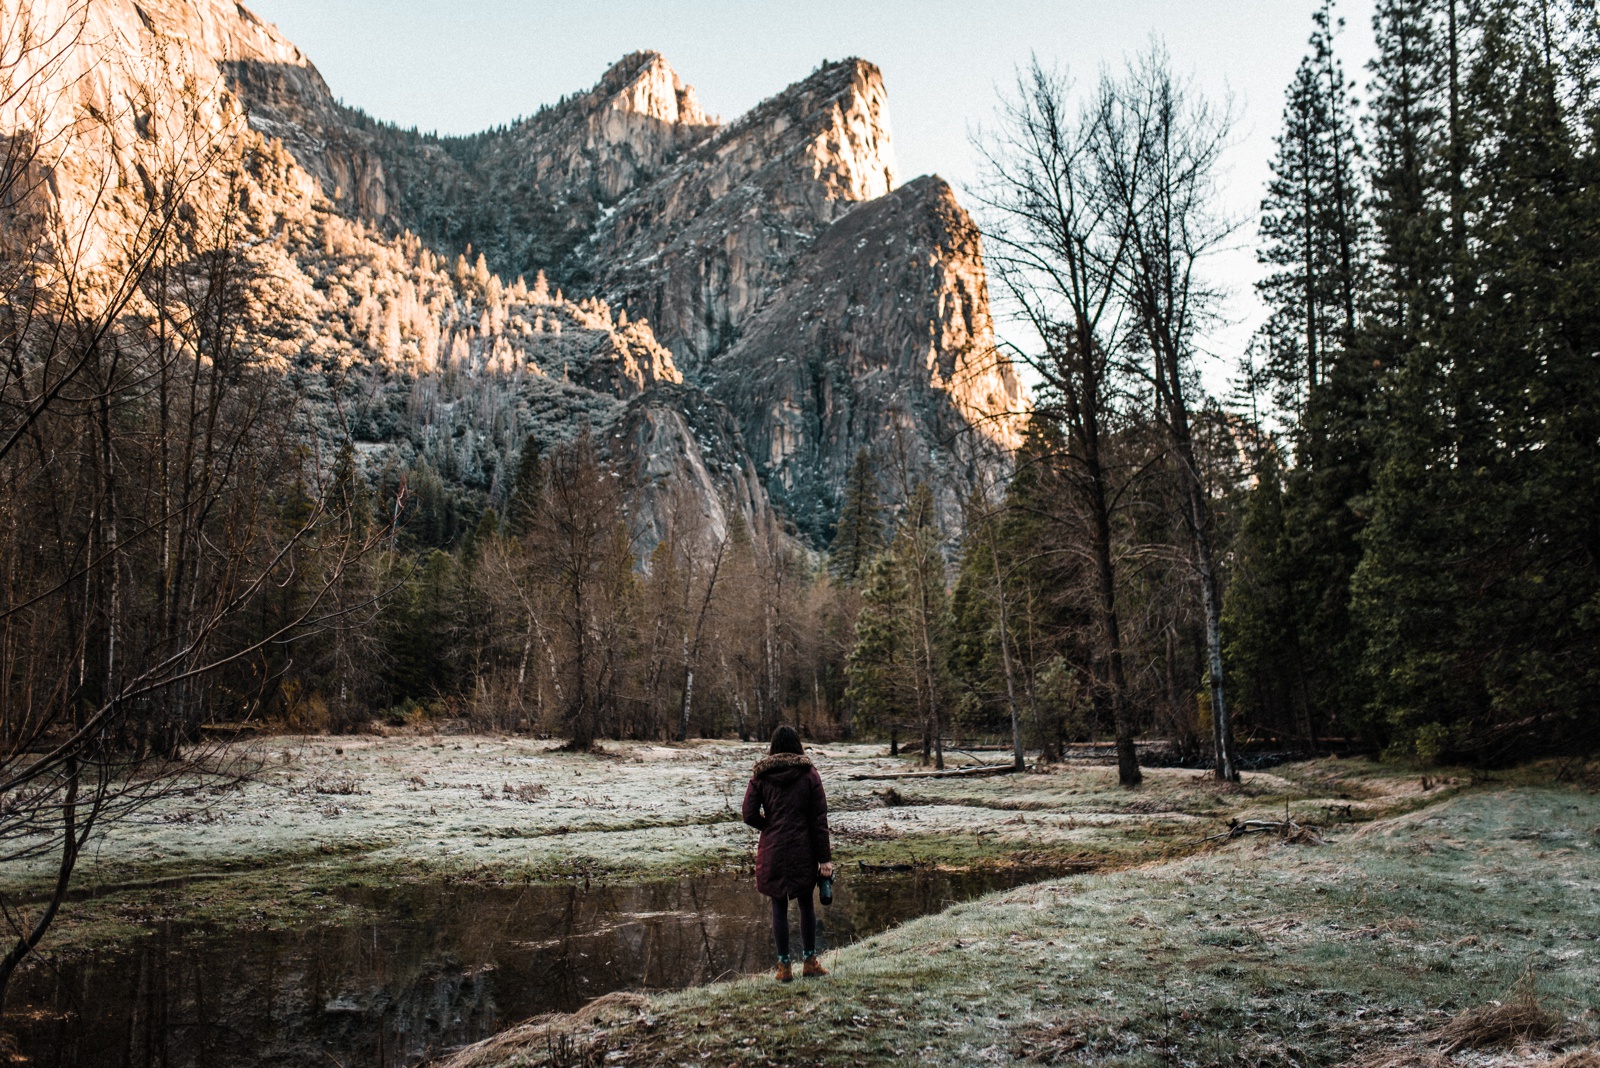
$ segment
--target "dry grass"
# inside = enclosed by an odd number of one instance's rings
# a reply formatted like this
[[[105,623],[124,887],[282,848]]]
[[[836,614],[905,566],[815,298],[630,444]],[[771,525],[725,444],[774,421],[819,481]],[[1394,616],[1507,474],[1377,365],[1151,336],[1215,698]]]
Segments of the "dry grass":
[[[523,783],[514,787],[509,782],[502,785],[502,796],[524,803],[533,803],[548,795],[549,791],[548,787],[542,784],[534,783]]]
[[[1391,1049],[1368,1055],[1346,1063],[1345,1068],[1450,1068],[1450,1061],[1446,1058],[1433,1050]]]
[[[1345,1063],[1341,1068],[1464,1068],[1468,1063],[1475,1068],[1600,1068],[1600,1047],[1593,1046],[1547,1057],[1536,1055],[1525,1048],[1488,1057],[1480,1055],[1468,1061],[1453,1059],[1435,1050],[1410,1047],[1399,1047],[1383,1050]]]
[[[1068,1059],[1087,1045],[1082,1024],[1077,1021],[1054,1020],[1028,1024],[1016,1030],[1012,1052],[1015,1057],[1029,1063],[1053,1064]]]
[[[1505,1000],[1463,1012],[1442,1027],[1431,1032],[1426,1036],[1445,1055],[1468,1049],[1478,1049],[1526,1042],[1549,1035],[1558,1024],[1557,1018],[1542,1007],[1535,994],[1530,976],[1525,976],[1512,996]]]
[[[1419,1045],[1396,1046],[1347,1062],[1345,1068],[1453,1068],[1452,1055],[1461,1052],[1513,1046],[1519,1047],[1516,1063],[1537,1064],[1544,1068],[1600,1068],[1600,1054],[1591,1048],[1576,1051],[1556,1059],[1535,1060],[1528,1056],[1527,1043],[1551,1036],[1561,1022],[1559,1017],[1545,1009],[1538,1000],[1532,973],[1526,971],[1507,998],[1460,1013],[1446,1024],[1423,1034]]]

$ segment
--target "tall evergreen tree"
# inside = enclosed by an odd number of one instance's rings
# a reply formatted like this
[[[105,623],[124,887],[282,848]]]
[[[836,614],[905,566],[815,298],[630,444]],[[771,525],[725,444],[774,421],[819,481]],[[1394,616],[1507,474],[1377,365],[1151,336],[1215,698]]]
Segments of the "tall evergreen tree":
[[[1310,46],[1290,86],[1267,195],[1262,205],[1260,260],[1276,270],[1257,286],[1274,313],[1267,326],[1267,371],[1275,387],[1275,399],[1287,410],[1298,413],[1355,334],[1361,247],[1358,168],[1361,149],[1353,124],[1350,84],[1334,50],[1334,34],[1343,23],[1334,16],[1332,0],[1325,0],[1315,13]]]
[[[1440,17],[1442,5],[1454,6],[1454,0],[1381,0],[1373,17],[1377,54],[1370,64],[1369,110],[1372,194],[1371,213],[1377,239],[1377,285],[1372,293],[1372,310],[1390,348],[1403,349],[1413,344],[1438,316],[1448,203],[1440,194],[1446,184],[1445,164],[1448,159],[1450,52]]]
[[[892,559],[882,555],[873,562],[862,581],[862,607],[856,621],[853,644],[847,657],[847,698],[854,707],[856,726],[880,729],[897,727],[903,714],[916,705],[915,683],[910,664],[910,644],[908,620],[905,610],[908,598],[905,576]]]
[[[864,718],[881,726],[908,711],[921,722],[923,760],[943,768],[943,732],[948,720],[949,606],[946,574],[931,489],[920,483],[907,503],[890,547],[872,567],[857,624],[857,643],[849,658],[849,695]]]
[[[843,505],[831,548],[830,570],[834,577],[850,585],[864,580],[872,561],[883,549],[882,520],[875,470],[869,450],[863,448],[858,451],[847,475]]]
[[[1294,556],[1286,542],[1285,497],[1281,467],[1274,453],[1256,460],[1256,482],[1244,496],[1240,526],[1233,543],[1234,568],[1224,610],[1224,632],[1227,636],[1226,658],[1229,677],[1234,680],[1236,701],[1242,722],[1315,744],[1316,728],[1311,716],[1305,666],[1306,651],[1299,637],[1299,620],[1295,602]]]
[[[519,458],[507,506],[507,525],[509,533],[516,537],[525,536],[531,527],[538,508],[542,476],[540,444],[532,434],[525,439]]]
[[[1339,23],[1326,1],[1314,15],[1309,48],[1289,88],[1271,184],[1261,212],[1262,261],[1278,269],[1260,287],[1273,315],[1264,329],[1268,380],[1280,409],[1291,418],[1292,466],[1283,471],[1275,451],[1259,456],[1255,484],[1245,497],[1240,543],[1235,548],[1237,584],[1229,596],[1229,658],[1245,675],[1242,697],[1250,720],[1314,738],[1337,718],[1365,704],[1360,664],[1365,642],[1351,629],[1349,581],[1360,558],[1361,504],[1370,488],[1376,383],[1368,324],[1359,314],[1368,301],[1367,223],[1358,163],[1363,153],[1352,118],[1353,100],[1333,43]],[[1374,23],[1382,42],[1372,94],[1384,107],[1411,105],[1420,8],[1410,3],[1384,3]],[[1384,118],[1384,159],[1405,159],[1393,139],[1410,128],[1406,119]],[[1427,140],[1413,130],[1405,138]],[[1390,187],[1406,184],[1391,176]]]

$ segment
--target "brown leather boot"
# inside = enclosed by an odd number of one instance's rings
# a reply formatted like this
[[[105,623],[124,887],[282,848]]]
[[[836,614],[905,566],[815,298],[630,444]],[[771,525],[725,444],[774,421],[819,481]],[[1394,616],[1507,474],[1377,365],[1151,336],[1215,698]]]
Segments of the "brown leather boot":
[[[822,977],[828,975],[828,971],[821,965],[820,960],[816,957],[810,957],[805,959],[803,966],[802,974],[803,978]]]
[[[777,966],[776,973],[776,979],[780,982],[790,982],[793,978],[793,973],[791,964],[787,961],[780,961]]]

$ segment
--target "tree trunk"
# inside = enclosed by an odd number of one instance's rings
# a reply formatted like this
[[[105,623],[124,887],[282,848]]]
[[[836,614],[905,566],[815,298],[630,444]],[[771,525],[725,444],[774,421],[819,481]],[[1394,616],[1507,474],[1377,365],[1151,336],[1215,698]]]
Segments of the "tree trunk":
[[[1115,574],[1111,553],[1111,537],[1109,515],[1105,505],[1103,488],[1097,481],[1092,499],[1094,507],[1094,549],[1101,621],[1105,636],[1110,674],[1113,719],[1120,785],[1130,788],[1139,786],[1142,780],[1126,696],[1126,684],[1122,654],[1119,616],[1116,605]]]
[[[991,529],[988,533],[995,578],[998,610],[999,639],[1001,647],[1012,733],[1013,765],[1018,772],[1025,768],[1025,757],[1021,731],[1021,723],[1015,689],[1014,672],[1010,649],[1006,596],[998,549]]]
[[[680,718],[678,734],[678,741],[682,742],[686,741],[690,721],[694,680],[694,671],[692,667],[686,665],[685,680],[680,712]]]
[[[1198,525],[1204,514],[1197,490],[1191,487],[1191,509],[1196,512],[1196,545],[1197,567],[1200,573],[1205,624],[1209,683],[1212,707],[1213,738],[1215,753],[1215,775],[1219,780],[1236,782],[1240,779],[1234,748],[1233,734],[1224,691],[1220,597],[1208,533]]]
[[[926,591],[926,578],[919,573],[918,583],[922,593],[920,616],[926,687],[927,716],[933,735],[935,767],[938,771],[944,769],[942,742],[942,729],[936,692],[937,686],[931,642],[931,623],[929,618],[931,611]]]

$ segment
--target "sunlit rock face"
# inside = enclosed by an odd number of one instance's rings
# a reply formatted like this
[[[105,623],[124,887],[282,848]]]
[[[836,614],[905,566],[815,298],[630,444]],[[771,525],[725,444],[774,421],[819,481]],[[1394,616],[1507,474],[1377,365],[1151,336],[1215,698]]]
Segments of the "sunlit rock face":
[[[453,261],[394,224],[410,193],[381,157],[384,130],[352,121],[303,54],[239,5],[211,2],[99,2],[88,5],[43,0],[20,11],[29,32],[57,44],[33,49],[3,74],[30,89],[0,96],[0,144],[34,136],[42,146],[31,177],[16,186],[1,229],[7,249],[27,247],[17,223],[36,224],[35,247],[84,249],[79,276],[88,298],[149,240],[152,207],[163,190],[182,189],[185,236],[173,255],[228,248],[239,281],[240,355],[289,376],[299,395],[305,424],[332,458],[348,440],[374,478],[424,466],[478,503],[502,508],[519,454],[530,438],[545,450],[586,435],[633,477],[629,505],[642,522],[638,545],[648,553],[658,516],[680,506],[709,516],[708,530],[725,532],[737,512],[752,529],[773,523],[769,505],[727,411],[683,377],[646,322],[629,319],[598,296],[564,292],[540,278],[505,280],[477,262]],[[674,130],[705,124],[692,95],[655,56],[631,56],[575,108],[553,117],[585,137],[587,155],[545,152],[562,166],[541,179],[558,190],[595,190],[630,181],[677,149]],[[138,297],[127,308],[130,324],[154,310]]]
[[[922,480],[933,485],[947,529],[956,529],[962,493],[1003,473],[1006,456],[1018,445],[1026,399],[1011,365],[996,355],[978,232],[944,180],[929,175],[855,208],[823,232],[729,350],[713,359],[705,379],[740,421],[746,443],[774,498],[811,536],[821,538],[837,510],[847,468],[862,447],[873,452],[891,495]]]
[[[895,182],[885,89],[878,68],[858,59],[827,65],[696,146],[659,178],[622,201],[581,251],[603,291],[611,301],[647,318],[686,369],[694,373],[732,344],[751,317],[789,277],[798,258],[827,226],[858,204],[888,193]]]
[[[611,203],[642,184],[686,147],[702,140],[716,127],[701,110],[692,88],[685,85],[657,52],[638,52],[624,58],[611,68],[592,90],[520,124],[505,144],[497,144],[487,157],[509,168],[528,169],[541,186],[554,194],[586,193],[601,203]]]
[[[247,55],[224,65],[230,86],[246,104],[252,126],[281,139],[339,209],[394,232],[408,229],[448,256],[470,251],[486,254],[491,268],[508,278],[544,270],[559,284],[585,281],[588,271],[571,259],[572,248],[589,235],[605,207],[655,176],[687,147],[702,141],[717,128],[703,113],[695,96],[656,52],[636,52],[620,60],[594,87],[505,127],[466,137],[440,137],[385,125],[336,102],[315,68],[262,53]]]
[[[36,198],[34,218],[47,218],[54,235],[70,234],[74,258],[82,265],[116,262],[147,218],[149,200],[163,180],[180,179],[204,203],[223,199],[227,176],[218,169],[203,173],[197,161],[218,152],[233,161],[251,134],[236,98],[220,91],[219,61],[244,55],[264,63],[286,66],[304,63],[304,57],[270,28],[217,0],[85,3],[68,0],[9,0],[0,7],[0,134],[9,158],[13,147],[21,157],[37,151],[33,174],[7,189],[10,200]],[[314,183],[301,174],[298,187],[277,190],[286,199],[315,195]]]
[[[669,488],[690,486],[718,531],[738,512],[752,528],[770,524],[769,493],[812,545],[827,544],[846,470],[859,447],[873,450],[890,500],[920,480],[930,482],[953,529],[958,497],[974,483],[1003,477],[1027,402],[1010,367],[995,356],[979,236],[947,185],[934,176],[897,186],[884,83],[876,66],[858,59],[829,63],[725,126],[715,123],[659,53],[624,56],[590,89],[507,126],[468,137],[442,138],[387,126],[339,103],[307,56],[242,6],[220,0],[30,0],[20,9],[39,26],[62,25],[86,11],[84,30],[39,81],[51,95],[43,133],[52,140],[42,211],[89,227],[92,253],[114,262],[163,180],[211,153],[222,163],[186,188],[201,218],[243,210],[233,224],[256,289],[247,314],[261,353],[301,382],[314,423],[332,437],[348,431],[372,468],[426,461],[447,480],[495,505],[527,437],[550,445],[589,432],[636,474],[640,522],[659,528]],[[0,109],[0,137],[35,122],[15,107]]]

